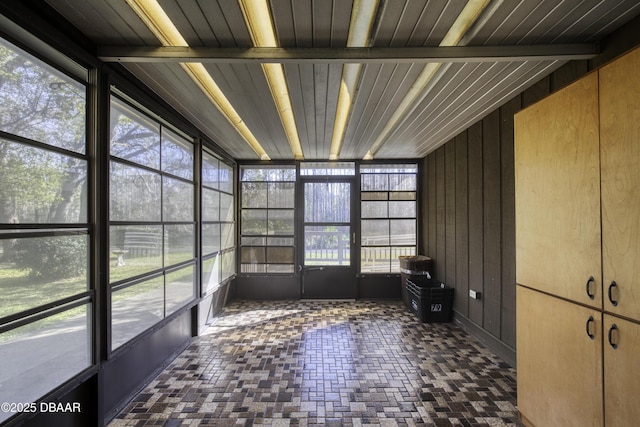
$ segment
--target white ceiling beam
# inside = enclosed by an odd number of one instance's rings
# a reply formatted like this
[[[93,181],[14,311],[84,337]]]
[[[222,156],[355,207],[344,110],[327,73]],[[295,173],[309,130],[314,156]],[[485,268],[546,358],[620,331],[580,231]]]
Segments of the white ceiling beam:
[[[251,48],[216,48],[167,46],[159,47],[137,46],[103,46],[98,48],[98,57],[105,62],[150,63],[194,62],[207,63],[325,63],[419,63],[492,62],[546,61],[592,59],[600,53],[599,45],[595,43],[578,43],[570,44],[495,46],[451,46],[388,48],[356,47],[338,48],[273,48],[269,47]]]

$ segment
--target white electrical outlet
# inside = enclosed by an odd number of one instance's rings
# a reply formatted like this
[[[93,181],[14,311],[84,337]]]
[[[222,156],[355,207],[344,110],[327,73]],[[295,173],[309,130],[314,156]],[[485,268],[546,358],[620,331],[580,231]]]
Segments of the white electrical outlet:
[[[481,293],[477,291],[473,290],[469,290],[469,296],[473,299],[480,299],[481,295]]]

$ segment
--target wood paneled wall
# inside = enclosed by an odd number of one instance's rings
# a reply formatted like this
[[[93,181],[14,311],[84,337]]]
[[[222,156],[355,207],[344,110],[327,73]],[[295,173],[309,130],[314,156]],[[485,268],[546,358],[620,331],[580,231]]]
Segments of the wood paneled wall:
[[[454,308],[456,320],[505,358],[507,362],[515,365],[515,201],[513,147],[513,117],[516,112],[585,74],[591,68],[585,60],[567,64],[506,103],[423,159],[421,253],[432,257],[434,265],[434,277],[455,288]],[[480,293],[481,299],[469,298],[470,289]]]
[[[456,320],[471,333],[493,349],[509,363],[515,365],[515,192],[513,146],[513,116],[520,110],[576,80],[585,74],[640,44],[639,16],[600,42],[601,54],[591,61],[571,61],[533,85],[423,159],[421,189],[421,226],[420,253],[433,257],[435,278],[455,288],[454,307]],[[479,300],[469,298],[469,289],[481,292],[482,296]]]

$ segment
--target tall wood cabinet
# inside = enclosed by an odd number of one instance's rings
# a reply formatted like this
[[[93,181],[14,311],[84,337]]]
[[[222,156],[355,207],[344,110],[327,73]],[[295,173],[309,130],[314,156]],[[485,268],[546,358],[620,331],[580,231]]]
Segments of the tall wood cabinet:
[[[518,113],[515,118],[517,332],[518,409],[525,424],[533,426],[591,426],[621,427],[634,425],[640,418],[640,406],[637,402],[640,383],[640,47]]]

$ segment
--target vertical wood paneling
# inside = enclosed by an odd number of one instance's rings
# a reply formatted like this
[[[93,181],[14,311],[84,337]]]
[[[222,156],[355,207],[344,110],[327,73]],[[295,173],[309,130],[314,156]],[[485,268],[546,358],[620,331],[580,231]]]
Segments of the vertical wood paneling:
[[[455,145],[452,141],[445,145],[445,241],[445,273],[444,282],[449,286],[456,287],[456,249],[455,204],[456,200],[455,161]]]
[[[427,192],[418,193],[419,199],[419,205],[420,209],[419,213],[418,232],[419,239],[418,240],[418,254],[423,254],[428,253],[429,231],[429,201],[428,196],[429,174],[429,167],[428,166],[429,162],[428,157],[423,159],[420,165],[420,179],[419,188],[427,189]]]
[[[445,190],[445,149],[443,145],[435,152],[436,162],[436,246],[435,258],[433,261],[435,277],[442,281],[445,281],[446,267],[445,261],[446,251],[446,232],[445,213],[446,209]]]
[[[510,346],[515,347],[516,343],[516,330],[515,326],[516,318],[516,281],[515,232],[515,186],[514,163],[514,114],[520,110],[521,106],[520,95],[507,102],[500,110],[501,126],[500,132],[501,150],[501,186],[502,252],[502,267],[501,328],[501,339]]]
[[[523,108],[534,103],[538,101],[549,94],[551,85],[550,81],[551,79],[550,77],[546,77],[541,80],[522,93],[522,106]]]
[[[455,138],[455,232],[455,274],[456,278],[454,304],[457,311],[461,314],[468,317],[469,308],[469,234],[468,211],[468,195],[467,132],[464,132]]]
[[[556,91],[576,80],[579,77],[585,74],[589,71],[588,60],[582,60],[580,61],[571,61],[556,70],[551,76],[551,90]]]
[[[428,227],[429,231],[428,240],[427,254],[433,258],[437,251],[437,241],[436,224],[437,220],[436,209],[436,189],[437,185],[436,172],[436,158],[435,153],[427,157],[427,165],[428,163],[427,172],[428,179],[427,192],[428,190],[427,198],[428,200],[427,205],[429,219],[428,220]]]
[[[587,73],[593,65],[586,61],[572,61],[541,80],[427,156],[425,160],[425,181],[421,195],[426,198],[425,234],[423,238],[426,254],[434,259],[435,278],[448,282],[455,287],[454,308],[457,316],[481,327],[488,338],[490,334],[507,347],[516,349],[516,316],[515,295],[516,291],[515,228],[514,115],[523,108],[538,101]],[[469,290],[480,292],[483,297],[479,300],[469,298]]]
[[[483,148],[482,133],[483,125],[481,121],[468,129],[468,212],[469,234],[469,288],[483,294],[484,290],[483,215]],[[469,319],[479,325],[483,324],[483,300],[469,299]]]
[[[483,205],[484,209],[483,224],[484,246],[484,328],[495,336],[500,338],[501,298],[501,183],[500,139],[500,121],[499,110],[496,110],[483,120]]]

